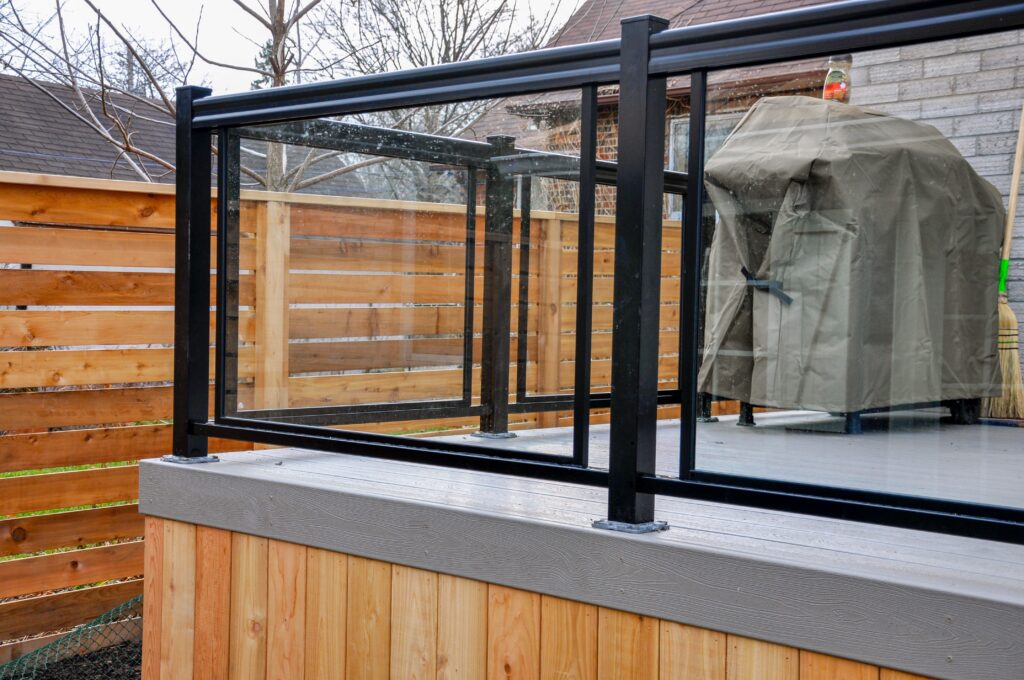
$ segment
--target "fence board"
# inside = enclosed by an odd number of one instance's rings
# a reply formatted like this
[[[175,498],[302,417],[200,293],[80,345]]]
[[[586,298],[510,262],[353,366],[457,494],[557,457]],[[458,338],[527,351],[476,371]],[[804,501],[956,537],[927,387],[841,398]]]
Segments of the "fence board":
[[[85,510],[80,510],[10,519],[0,521],[0,557],[37,552],[70,546],[78,546],[141,536],[145,527],[136,503]]]
[[[391,566],[392,572],[390,659],[390,677],[412,680],[435,680],[437,663],[438,610],[438,573],[395,564]]]
[[[437,680],[465,680],[485,677],[487,648],[487,584],[483,582],[439,573],[438,581]]]
[[[160,680],[160,666],[159,655],[162,637],[161,626],[163,602],[162,601],[164,536],[163,525],[165,520],[148,515],[145,519],[145,568],[143,610],[144,623],[143,630],[143,654],[141,674],[143,680]]]
[[[193,680],[225,680],[228,676],[230,618],[231,532],[206,526],[196,526],[196,598],[194,656]]]
[[[110,502],[134,500],[138,494],[138,469],[136,465],[13,477],[0,479],[0,515],[5,515]]]
[[[95,310],[79,311],[37,310],[28,311],[6,310],[0,317],[0,347],[42,347],[49,346],[173,344],[173,312],[140,309],[129,311]],[[239,336],[244,339],[252,339],[254,316],[251,312],[242,311],[239,321]],[[213,337],[213,317],[211,313],[211,342]]]
[[[43,432],[19,435],[11,434],[0,437],[0,471],[6,472],[135,460],[168,454],[171,450],[171,425],[143,425],[133,426],[83,429],[54,432]],[[246,443],[222,439],[210,438],[209,448],[213,453],[239,450],[246,447]]]
[[[10,269],[3,272],[5,285],[0,290],[0,305],[46,306],[173,306],[174,277],[172,273],[105,271],[49,270],[32,270]],[[239,297],[241,306],[253,304],[252,276],[240,276]],[[215,279],[211,276],[211,305],[215,302]]]
[[[487,633],[488,639],[487,680],[538,680],[540,676],[541,599],[539,594],[532,592],[488,584],[488,618]]]
[[[346,679],[351,680],[385,680],[390,677],[391,582],[391,567],[389,563],[350,555],[348,562],[346,641]]]
[[[439,335],[461,333],[463,328],[463,311],[461,307],[345,308],[328,309],[294,308],[289,311],[289,330],[291,339],[348,338],[358,338],[374,336],[426,335]],[[478,332],[482,327],[482,314],[475,314],[475,328]]]
[[[140,576],[143,572],[143,541],[135,541],[119,544],[24,558],[0,562],[0,599],[105,581],[127,576]]]
[[[165,229],[173,229],[175,222],[175,208],[174,195],[112,190],[118,185],[112,182],[105,188],[78,188],[17,184],[2,182],[0,186],[0,219],[30,222],[81,225],[137,227]]]
[[[56,631],[86,622],[140,594],[142,590],[142,579],[136,579],[116,584],[88,588],[16,600],[0,604],[0,638],[5,640],[34,634],[45,631]]]

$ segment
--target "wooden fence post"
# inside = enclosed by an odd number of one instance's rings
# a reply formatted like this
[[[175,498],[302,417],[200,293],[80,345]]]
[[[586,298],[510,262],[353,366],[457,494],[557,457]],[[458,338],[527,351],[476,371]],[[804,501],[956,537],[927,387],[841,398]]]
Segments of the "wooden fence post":
[[[558,394],[562,386],[560,380],[561,290],[561,253],[562,249],[561,226],[560,219],[546,219],[541,222],[539,240],[539,255],[537,304],[538,308],[536,329],[537,335],[537,388],[539,394]],[[538,428],[557,427],[558,414],[555,410],[538,413]]]
[[[288,406],[288,389],[289,363],[288,359],[289,319],[288,294],[290,236],[290,204],[279,201],[268,201],[259,204],[257,208],[255,282],[256,302],[255,327],[255,409],[284,408]]]

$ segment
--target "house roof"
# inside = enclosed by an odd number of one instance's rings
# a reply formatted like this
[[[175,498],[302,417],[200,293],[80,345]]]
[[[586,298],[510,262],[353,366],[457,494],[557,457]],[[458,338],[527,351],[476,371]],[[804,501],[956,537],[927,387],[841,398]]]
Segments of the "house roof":
[[[36,81],[30,82],[18,76],[0,75],[0,170],[5,170],[130,180],[140,180],[139,175],[122,159],[118,160],[118,150],[90,127],[55,102],[47,93],[77,110],[81,105],[75,100],[72,88],[60,84]],[[174,122],[158,123],[160,113],[128,97],[120,97],[115,100],[123,110],[121,116],[129,117],[139,146],[172,163],[174,163]],[[173,182],[173,174],[162,177],[167,170],[155,162],[146,160],[145,166],[157,181]],[[86,92],[87,103],[100,121],[109,124],[101,112],[98,93]]]
[[[829,3],[835,0],[586,0],[570,18],[550,43],[549,47],[577,44],[620,37],[620,19],[636,15],[651,14],[668,19],[672,28],[740,18]]]

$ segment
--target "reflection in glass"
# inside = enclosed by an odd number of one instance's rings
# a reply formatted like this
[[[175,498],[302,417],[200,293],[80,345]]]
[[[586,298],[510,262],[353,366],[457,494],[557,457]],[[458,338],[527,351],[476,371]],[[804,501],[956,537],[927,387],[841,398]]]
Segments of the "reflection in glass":
[[[1013,506],[1024,504],[1024,430],[983,416],[983,400],[1002,394],[997,347],[997,286],[1012,142],[994,148],[996,136],[1015,139],[1024,90],[1016,88],[1013,74],[998,69],[985,44],[973,39],[853,54],[847,103],[821,97],[829,63],[815,60],[720,72],[711,77],[708,118],[701,355],[698,388],[716,421],[698,424],[696,462],[701,471]]]

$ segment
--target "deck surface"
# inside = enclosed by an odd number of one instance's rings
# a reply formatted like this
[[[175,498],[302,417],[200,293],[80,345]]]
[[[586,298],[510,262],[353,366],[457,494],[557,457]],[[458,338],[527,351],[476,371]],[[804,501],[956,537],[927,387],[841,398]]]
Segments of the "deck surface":
[[[937,412],[919,411],[863,416],[864,434],[848,435],[820,430],[836,426],[839,420],[813,412],[757,413],[755,428],[737,427],[737,416],[722,416],[718,422],[697,425],[697,468],[715,472],[1016,507],[1024,507],[1024,428],[989,425],[960,426],[941,423]],[[567,455],[572,451],[572,429],[564,427],[519,431],[514,439],[484,439],[467,435],[443,438],[506,449]],[[679,474],[679,420],[660,420],[657,435],[657,474],[672,476]],[[590,446],[591,466],[608,468],[609,425],[595,425],[591,427]]]

